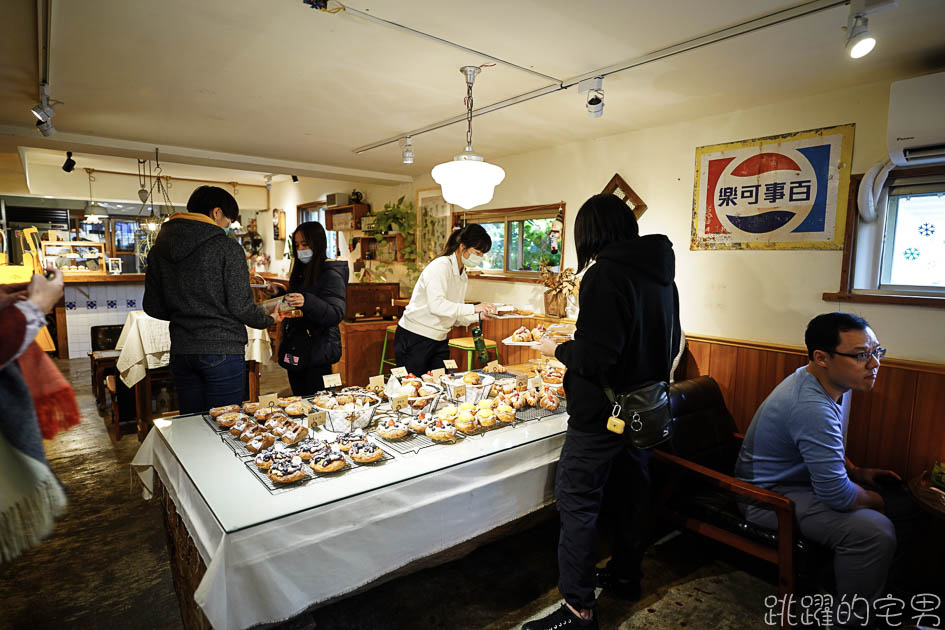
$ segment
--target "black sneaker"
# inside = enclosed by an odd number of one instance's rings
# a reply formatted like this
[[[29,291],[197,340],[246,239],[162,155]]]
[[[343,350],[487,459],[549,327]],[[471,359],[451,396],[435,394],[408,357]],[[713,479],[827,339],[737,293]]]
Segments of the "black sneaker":
[[[596,615],[590,619],[584,620],[573,614],[566,604],[562,604],[560,608],[547,616],[540,619],[531,621],[524,624],[521,630],[557,630],[562,629],[571,630],[577,628],[581,628],[591,630],[598,630],[599,626],[597,620]]]
[[[597,586],[601,588],[608,593],[622,599],[629,601],[638,601],[641,597],[641,586],[639,578],[621,578],[616,576],[607,566],[597,569],[596,574]]]

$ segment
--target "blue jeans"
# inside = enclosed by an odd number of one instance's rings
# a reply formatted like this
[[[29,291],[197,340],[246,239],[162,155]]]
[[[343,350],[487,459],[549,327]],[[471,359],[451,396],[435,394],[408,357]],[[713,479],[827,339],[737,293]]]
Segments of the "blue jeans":
[[[171,354],[170,365],[178,395],[180,414],[192,414],[206,412],[208,408],[241,403],[245,397],[245,365],[244,354],[235,355],[209,354],[204,355],[190,354]]]

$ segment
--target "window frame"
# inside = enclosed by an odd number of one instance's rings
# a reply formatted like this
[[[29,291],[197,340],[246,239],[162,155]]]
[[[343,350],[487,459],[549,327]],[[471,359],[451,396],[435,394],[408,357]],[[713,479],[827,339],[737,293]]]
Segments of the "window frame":
[[[851,175],[840,278],[840,286],[838,292],[826,292],[821,295],[824,301],[834,302],[887,304],[945,309],[945,295],[939,292],[930,292],[924,288],[920,289],[898,286],[894,289],[880,284],[882,259],[882,240],[886,231],[886,216],[877,217],[877,225],[871,237],[858,242],[859,214],[857,204],[857,191],[864,174]],[[865,253],[861,252],[860,256],[872,256],[868,267],[875,276],[877,289],[862,289],[854,288],[854,277],[857,266],[857,247],[871,250]],[[889,173],[888,181],[904,177],[915,178],[928,176],[945,177],[945,165],[894,169]],[[863,272],[863,260],[860,260],[860,271]]]
[[[561,212],[563,225],[560,237],[560,267],[563,268],[565,257],[565,248],[566,202],[559,203],[485,210],[453,210],[451,224],[456,229],[462,222],[471,223],[494,223],[503,222],[505,231],[503,259],[503,270],[469,270],[469,277],[475,279],[500,280],[523,282],[540,282],[539,271],[509,270],[509,251],[510,223],[532,219],[554,218]]]

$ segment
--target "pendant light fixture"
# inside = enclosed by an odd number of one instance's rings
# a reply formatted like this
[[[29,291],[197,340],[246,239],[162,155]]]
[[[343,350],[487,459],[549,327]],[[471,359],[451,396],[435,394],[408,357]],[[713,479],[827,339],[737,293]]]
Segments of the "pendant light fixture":
[[[93,175],[94,169],[88,168],[84,168],[88,175],[89,185],[89,200],[87,212],[85,219],[85,223],[93,224],[97,224],[101,223],[101,218],[107,217],[107,211],[102,205],[95,201],[93,199],[92,183],[95,179]]]
[[[459,71],[464,75],[467,86],[467,95],[465,101],[467,112],[467,123],[466,146],[462,154],[455,156],[452,161],[439,164],[432,169],[432,177],[441,187],[444,200],[468,210],[491,201],[494,193],[494,188],[505,178],[505,172],[501,167],[484,161],[483,157],[475,153],[472,144],[472,119],[473,101],[472,90],[476,75],[482,70],[477,66],[463,66]]]

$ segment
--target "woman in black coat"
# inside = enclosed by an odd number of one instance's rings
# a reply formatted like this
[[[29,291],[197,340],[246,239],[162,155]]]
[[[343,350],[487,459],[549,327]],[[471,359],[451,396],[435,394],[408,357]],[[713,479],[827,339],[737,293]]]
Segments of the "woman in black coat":
[[[346,287],[348,279],[348,262],[326,259],[327,240],[323,226],[316,221],[299,224],[292,237],[293,262],[289,280],[289,291],[284,300],[291,306],[301,310],[302,318],[284,319],[279,353],[280,364],[287,369],[292,392],[296,395],[310,395],[323,388],[322,376],[332,372],[332,364],[340,360],[342,353],[340,332],[338,326],[346,313]],[[307,355],[299,361],[301,368],[292,367],[292,360],[283,360],[288,348],[306,347],[295,342],[301,335],[311,340]]]
[[[671,243],[665,235],[639,235],[637,221],[628,206],[614,195],[595,195],[585,202],[575,220],[574,233],[579,273],[585,269],[579,292],[579,311],[574,339],[559,345],[547,338],[541,342],[541,353],[554,356],[568,367],[564,381],[570,418],[557,470],[556,495],[561,527],[558,550],[559,588],[566,604],[545,618],[525,624],[524,630],[564,627],[598,628],[594,608],[597,585],[624,599],[639,599],[642,557],[649,541],[649,451],[634,448],[628,432],[618,435],[605,428],[613,407],[603,391],[606,386],[618,393],[628,392],[648,382],[669,380],[672,361],[679,343],[678,298],[674,282],[674,256]],[[605,486],[615,491],[614,501],[619,507],[613,556],[607,567],[595,572],[597,557],[597,532]]]

